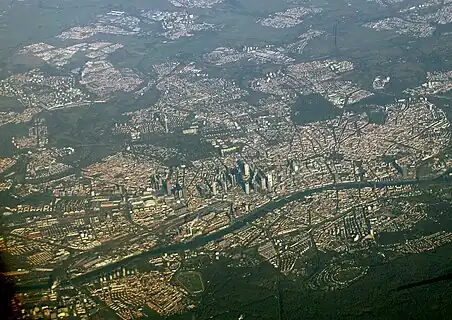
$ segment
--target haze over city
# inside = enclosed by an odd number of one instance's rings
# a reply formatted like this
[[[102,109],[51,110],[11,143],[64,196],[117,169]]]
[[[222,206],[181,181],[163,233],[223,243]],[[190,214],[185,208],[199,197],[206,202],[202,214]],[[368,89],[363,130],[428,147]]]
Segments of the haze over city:
[[[446,319],[452,308],[449,300],[452,238],[451,197],[452,2],[448,0],[167,0],[89,1],[25,0],[0,2],[0,147],[1,279],[11,296],[5,298],[9,319]]]

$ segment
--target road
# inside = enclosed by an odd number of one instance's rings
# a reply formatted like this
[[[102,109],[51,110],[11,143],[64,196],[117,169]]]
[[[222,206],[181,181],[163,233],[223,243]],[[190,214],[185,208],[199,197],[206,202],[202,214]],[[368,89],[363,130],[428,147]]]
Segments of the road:
[[[422,184],[437,183],[451,183],[452,177],[448,174],[452,172],[450,168],[446,173],[439,177],[421,180],[407,180],[379,182],[351,182],[334,184],[330,184],[305,190],[297,191],[287,196],[271,202],[254,210],[233,224],[226,228],[213,233],[195,238],[185,243],[171,244],[167,246],[154,248],[148,251],[132,256],[81,275],[75,277],[70,280],[74,284],[80,284],[89,280],[97,278],[101,275],[112,271],[123,265],[135,262],[144,259],[149,259],[152,257],[166,253],[178,252],[189,249],[193,249],[212,241],[220,239],[226,235],[239,229],[245,226],[249,223],[271,211],[275,210],[282,207],[291,202],[301,199],[306,196],[319,192],[330,190],[334,190],[355,189],[367,187],[380,188],[392,186],[398,186]]]

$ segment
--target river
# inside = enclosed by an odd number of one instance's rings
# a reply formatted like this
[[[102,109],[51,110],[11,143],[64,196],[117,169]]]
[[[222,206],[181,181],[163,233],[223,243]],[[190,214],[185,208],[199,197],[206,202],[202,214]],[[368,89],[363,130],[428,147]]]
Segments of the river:
[[[334,190],[355,189],[368,187],[377,188],[381,188],[393,186],[399,186],[423,184],[436,183],[451,183],[450,168],[446,173],[439,177],[429,179],[417,180],[407,180],[380,182],[351,182],[335,184],[330,184],[305,190],[297,191],[289,195],[269,203],[252,211],[241,219],[228,227],[213,233],[195,238],[193,240],[183,243],[173,244],[163,247],[158,247],[107,265],[84,274],[75,277],[70,280],[74,284],[79,284],[98,277],[103,274],[111,272],[123,265],[149,258],[166,253],[173,253],[189,249],[193,249],[208,243],[208,242],[220,239],[226,235],[239,229],[245,226],[249,223],[271,211],[280,208],[289,203],[301,199],[306,196],[319,192],[330,190]]]

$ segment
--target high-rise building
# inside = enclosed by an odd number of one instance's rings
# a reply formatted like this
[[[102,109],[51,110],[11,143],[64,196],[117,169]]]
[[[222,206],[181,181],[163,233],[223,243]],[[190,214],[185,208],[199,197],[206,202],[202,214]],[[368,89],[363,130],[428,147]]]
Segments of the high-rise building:
[[[206,197],[206,194],[207,196],[209,190],[207,186],[205,184],[201,183],[199,185],[198,183],[197,189],[201,197]]]
[[[245,177],[248,177],[250,174],[250,168],[248,164],[246,163],[244,163],[243,168],[244,169],[243,173]]]
[[[234,187],[236,184],[236,178],[235,174],[231,173],[229,175],[229,179],[231,183],[231,187],[232,186]]]
[[[168,196],[170,196],[172,193],[172,185],[170,181],[169,180],[168,178],[166,181],[166,191]]]
[[[168,133],[169,129],[168,131],[168,120],[166,115],[165,113],[163,120],[164,127],[165,133]]]
[[[260,175],[258,175],[257,171],[254,171],[250,169],[250,171],[251,179],[249,180],[253,186],[258,184],[258,177],[260,177]]]
[[[227,193],[228,190],[226,181],[224,179],[221,183],[222,188],[224,193]]]
[[[212,193],[213,195],[217,195],[217,188],[216,183],[217,185],[216,181],[212,181]]]
[[[173,190],[175,195],[177,199],[181,199],[184,198],[183,192],[183,188],[182,187],[178,182]]]
[[[273,177],[271,173],[268,173],[267,176],[266,181],[267,179],[267,187],[270,191],[273,187]]]

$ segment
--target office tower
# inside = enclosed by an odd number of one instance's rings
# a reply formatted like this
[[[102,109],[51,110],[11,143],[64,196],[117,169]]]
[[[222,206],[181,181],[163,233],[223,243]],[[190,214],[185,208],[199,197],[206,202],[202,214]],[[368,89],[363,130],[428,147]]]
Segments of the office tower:
[[[172,194],[172,186],[170,181],[169,180],[168,178],[166,181],[166,191],[168,196]]]
[[[271,173],[268,173],[267,176],[267,187],[270,191],[273,187],[273,177]]]
[[[232,186],[234,187],[236,184],[236,178],[235,174],[231,173],[229,175],[229,179],[231,183],[231,187]]]
[[[178,183],[175,188],[174,191],[176,198],[180,199],[184,198],[184,195],[182,186]]]
[[[217,190],[216,181],[212,181],[212,193],[213,195],[217,195]]]
[[[244,169],[243,173],[245,177],[248,177],[250,174],[250,168],[248,164],[246,163],[244,163],[243,168]]]
[[[166,133],[168,133],[169,129],[168,131],[168,120],[166,115],[165,113],[163,120],[164,128]]]
[[[221,183],[222,187],[224,193],[227,193],[228,190],[226,181],[224,179]]]
[[[250,170],[251,176],[251,177],[250,181],[252,186],[257,185],[258,183],[258,176],[260,179],[260,175],[255,171]]]
[[[207,193],[208,193],[208,189],[207,186],[202,183],[200,183],[197,187],[197,189],[201,197],[206,197]]]

